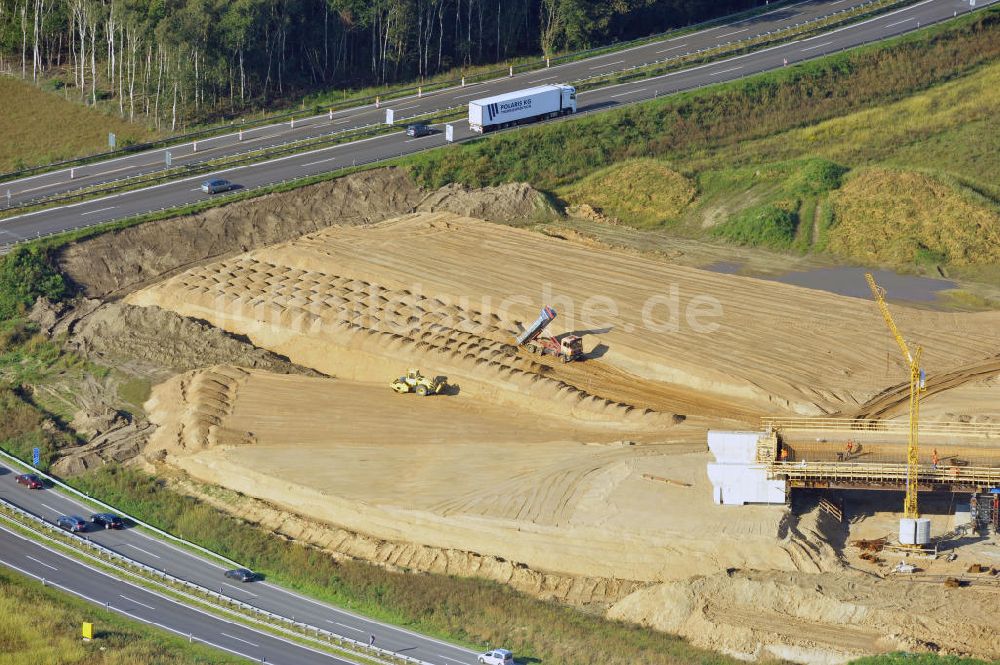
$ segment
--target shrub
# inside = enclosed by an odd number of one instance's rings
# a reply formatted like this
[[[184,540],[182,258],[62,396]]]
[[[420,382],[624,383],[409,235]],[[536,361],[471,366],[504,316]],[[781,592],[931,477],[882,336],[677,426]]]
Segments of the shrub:
[[[796,214],[774,204],[747,208],[714,229],[713,235],[744,245],[781,249],[790,247],[795,238],[799,219]]]
[[[39,296],[44,296],[55,301],[69,297],[71,290],[65,279],[54,267],[47,250],[34,245],[16,247],[0,261],[0,320],[10,319],[32,305]]]

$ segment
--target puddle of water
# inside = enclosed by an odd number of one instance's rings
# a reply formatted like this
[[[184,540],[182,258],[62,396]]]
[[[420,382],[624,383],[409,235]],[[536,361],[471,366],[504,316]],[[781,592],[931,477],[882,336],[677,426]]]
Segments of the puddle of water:
[[[869,299],[872,295],[865,279],[866,268],[857,267],[832,267],[790,272],[780,275],[752,274],[755,277],[813,289],[821,290],[845,296]],[[879,285],[886,289],[893,300],[920,303],[934,303],[940,300],[941,291],[957,288],[957,284],[949,280],[909,275],[901,275],[884,269],[871,271]],[[742,264],[734,262],[719,262],[703,267],[707,270],[724,274],[738,274],[743,268]]]

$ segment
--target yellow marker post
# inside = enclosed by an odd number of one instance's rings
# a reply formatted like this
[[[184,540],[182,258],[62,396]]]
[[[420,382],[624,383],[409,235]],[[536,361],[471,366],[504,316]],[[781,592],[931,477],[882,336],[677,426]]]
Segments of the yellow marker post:
[[[83,622],[82,627],[82,635],[83,639],[88,640],[93,639],[93,624],[89,622]]]

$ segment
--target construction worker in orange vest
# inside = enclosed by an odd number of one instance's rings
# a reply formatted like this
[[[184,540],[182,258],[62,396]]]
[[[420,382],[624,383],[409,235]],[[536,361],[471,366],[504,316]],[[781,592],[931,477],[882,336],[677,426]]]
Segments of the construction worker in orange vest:
[[[937,470],[940,461],[939,457],[938,452],[935,447],[932,452],[932,460],[933,468]]]

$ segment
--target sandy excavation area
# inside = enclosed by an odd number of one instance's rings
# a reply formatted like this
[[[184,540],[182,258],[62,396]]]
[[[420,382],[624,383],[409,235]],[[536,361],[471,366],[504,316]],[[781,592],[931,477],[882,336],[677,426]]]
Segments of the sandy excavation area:
[[[146,457],[180,468],[197,480],[245,494],[227,509],[335,552],[411,569],[489,577],[545,597],[604,604],[611,616],[650,625],[744,657],[777,657],[812,663],[839,663],[861,654],[901,648],[928,648],[927,627],[932,626],[935,644],[950,652],[1000,658],[990,618],[996,593],[884,582],[842,566],[851,528],[813,507],[714,506],[706,473],[705,429],[755,427],[758,415],[829,414],[898,417],[899,393],[891,389],[906,374],[874,303],[752,278],[706,272],[590,243],[564,240],[446,212],[428,212],[363,226],[333,227],[178,272],[127,296],[128,306],[157,307],[216,326],[322,376],[219,365],[182,373],[155,387],[146,411],[158,428],[146,446]],[[908,338],[923,346],[927,374],[941,377],[927,400],[927,417],[938,419],[992,417],[1000,313],[943,313],[893,306],[895,319]],[[587,360],[567,365],[518,350],[511,341],[545,303],[560,311],[552,332],[582,334]],[[392,393],[386,383],[409,367],[449,377],[450,394],[427,398]]]
[[[601,426],[557,420],[482,403],[471,406],[458,396],[419,397],[392,393],[384,384],[278,374],[222,366],[181,375],[157,387],[147,407],[152,421],[160,425],[147,447],[147,454],[165,450],[166,460],[201,481],[227,487],[314,519],[385,540],[414,542],[443,550],[464,550],[523,563],[532,568],[576,576],[644,581],[685,578],[734,565],[797,570],[802,564],[799,550],[790,540],[781,510],[750,506],[733,521],[733,509],[713,510],[703,467],[708,458],[700,446],[623,439]],[[819,570],[825,563],[818,558],[807,567]]]
[[[855,407],[886,387],[884,367],[892,342],[873,303],[771,282],[674,266],[635,255],[550,238],[528,231],[499,226],[448,213],[418,213],[366,227],[332,227],[228,260],[195,268],[129,296],[133,304],[158,306],[213,323],[306,366],[344,378],[379,382],[396,373],[402,359],[451,375],[477,396],[528,407],[562,401],[561,413],[618,423],[624,420],[660,427],[662,422],[623,410],[613,381],[580,377],[575,386],[595,399],[580,401],[577,394],[561,396],[559,370],[540,373],[523,354],[512,356],[509,344],[518,327],[534,320],[543,303],[562,311],[554,331],[584,333],[584,348],[606,365],[638,378],[683,389],[715,401],[707,408],[673,408],[663,403],[656,412],[715,415],[758,413],[831,413]],[[928,373],[987,358],[1000,348],[1000,313],[955,314],[896,308],[897,324],[923,346]],[[720,399],[733,406],[733,413],[711,413]]]

